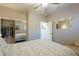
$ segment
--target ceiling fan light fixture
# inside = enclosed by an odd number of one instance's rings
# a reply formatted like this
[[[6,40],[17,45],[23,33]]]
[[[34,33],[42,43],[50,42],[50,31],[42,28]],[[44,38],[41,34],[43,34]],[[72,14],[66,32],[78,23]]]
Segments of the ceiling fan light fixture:
[[[44,7],[47,7],[48,3],[42,3],[43,8]]]

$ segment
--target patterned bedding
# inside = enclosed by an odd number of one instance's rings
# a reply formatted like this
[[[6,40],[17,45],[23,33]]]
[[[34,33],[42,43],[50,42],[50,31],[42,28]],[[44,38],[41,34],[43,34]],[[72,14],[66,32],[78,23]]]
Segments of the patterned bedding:
[[[8,44],[8,45],[5,51],[5,55],[10,56],[74,56],[77,54],[73,53],[75,52],[71,50],[71,49],[64,46],[60,44],[46,40],[32,40],[34,41],[30,41],[21,43],[12,44]]]

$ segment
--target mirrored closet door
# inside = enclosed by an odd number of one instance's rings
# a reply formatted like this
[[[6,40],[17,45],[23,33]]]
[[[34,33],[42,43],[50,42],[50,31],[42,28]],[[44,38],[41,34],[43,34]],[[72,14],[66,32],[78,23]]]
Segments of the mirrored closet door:
[[[2,38],[4,38],[6,42],[10,44],[15,42],[15,21],[14,20],[2,19],[1,20],[1,30]]]

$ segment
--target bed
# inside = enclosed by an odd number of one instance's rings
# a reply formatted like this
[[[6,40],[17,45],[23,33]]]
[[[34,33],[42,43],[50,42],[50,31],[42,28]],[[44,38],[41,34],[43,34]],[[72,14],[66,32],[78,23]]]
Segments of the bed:
[[[79,57],[79,46],[71,45],[67,45],[69,44],[65,45],[66,46],[69,48],[71,48]]]
[[[66,47],[62,45],[51,41],[45,40],[38,40],[40,39],[36,40],[25,42],[13,44],[8,44],[3,40],[5,39],[0,38],[0,55],[5,56],[76,56],[75,52],[69,48]]]
[[[73,40],[71,44],[63,44],[66,46],[70,48],[74,51],[75,51],[75,52],[79,57],[79,39],[75,39],[74,42]]]

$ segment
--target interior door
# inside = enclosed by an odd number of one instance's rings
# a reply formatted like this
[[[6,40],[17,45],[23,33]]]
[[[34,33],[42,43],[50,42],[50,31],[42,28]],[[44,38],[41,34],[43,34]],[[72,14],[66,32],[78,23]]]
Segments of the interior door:
[[[48,27],[47,34],[47,39],[52,41],[53,37],[53,35],[52,31],[53,33],[52,29],[53,31],[52,26],[52,22],[50,21],[48,22],[47,23],[47,29]]]
[[[47,38],[47,30],[48,32],[47,23],[45,22],[41,22],[41,38],[42,40],[46,40]]]
[[[41,39],[44,40],[51,40],[52,42],[52,22],[41,22]]]

